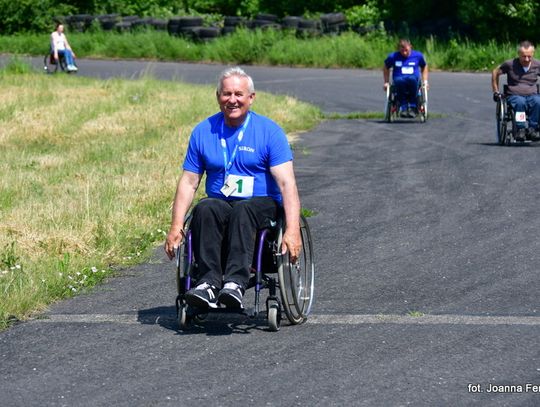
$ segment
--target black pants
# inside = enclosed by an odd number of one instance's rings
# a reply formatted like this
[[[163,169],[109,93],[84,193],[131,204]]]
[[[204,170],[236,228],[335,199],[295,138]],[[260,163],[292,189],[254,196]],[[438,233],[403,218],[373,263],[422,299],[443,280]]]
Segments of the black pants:
[[[249,199],[230,201],[212,198],[207,198],[200,201],[194,209],[191,223],[192,239],[195,258],[198,268],[195,278],[199,284],[205,282],[219,288],[226,282],[235,282],[245,289],[249,280],[257,231],[269,225],[271,220],[275,220],[279,209],[279,204],[269,197],[255,197]]]

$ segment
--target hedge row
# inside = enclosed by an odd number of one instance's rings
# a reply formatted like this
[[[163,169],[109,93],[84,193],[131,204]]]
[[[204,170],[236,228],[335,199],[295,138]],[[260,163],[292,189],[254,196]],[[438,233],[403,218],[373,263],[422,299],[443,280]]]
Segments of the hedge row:
[[[353,27],[348,24],[343,13],[331,13],[322,15],[319,19],[307,19],[296,16],[288,16],[281,19],[271,14],[259,14],[253,19],[247,19],[243,17],[229,16],[224,17],[219,23],[209,26],[205,25],[203,17],[197,16],[191,16],[173,17],[169,19],[164,19],[148,17],[141,18],[137,16],[123,16],[116,14],[99,15],[95,16],[86,14],[58,17],[58,20],[67,25],[70,30],[81,32],[88,30],[92,25],[97,24],[105,31],[114,30],[120,32],[132,31],[143,28],[149,28],[161,31],[167,31],[170,35],[181,36],[194,39],[210,39],[231,33],[239,27],[254,29],[294,30],[298,36],[315,36],[327,34],[338,34],[344,31],[353,30],[360,33],[365,33],[374,29],[373,27]]]

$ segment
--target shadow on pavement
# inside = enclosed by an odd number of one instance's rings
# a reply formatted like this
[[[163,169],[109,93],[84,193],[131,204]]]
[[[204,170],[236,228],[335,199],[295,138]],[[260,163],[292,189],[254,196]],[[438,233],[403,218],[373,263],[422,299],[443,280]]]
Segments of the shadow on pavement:
[[[178,325],[175,306],[160,306],[152,308],[139,310],[137,314],[137,321],[142,324],[147,325],[157,325],[181,335],[186,335],[205,334],[209,336],[218,336],[236,334],[248,334],[254,331],[269,331],[266,319],[261,317],[251,318],[242,314],[209,314],[203,318],[199,317],[197,321],[193,321],[188,330],[180,330]]]

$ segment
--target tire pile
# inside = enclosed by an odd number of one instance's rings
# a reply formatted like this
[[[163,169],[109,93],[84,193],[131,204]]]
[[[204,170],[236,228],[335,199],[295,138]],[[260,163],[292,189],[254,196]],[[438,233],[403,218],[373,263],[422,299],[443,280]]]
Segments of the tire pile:
[[[97,24],[103,30],[107,31],[128,32],[148,28],[160,31],[167,31],[170,35],[183,37],[194,40],[210,40],[234,32],[237,28],[285,30],[294,31],[298,37],[313,37],[331,34],[336,35],[349,30],[360,32],[367,32],[356,27],[349,26],[343,13],[331,13],[323,15],[318,19],[307,19],[297,16],[288,16],[281,19],[274,15],[260,13],[253,19],[235,16],[225,16],[219,26],[206,26],[202,17],[194,16],[173,17],[169,19],[162,19],[150,17],[123,16],[119,14],[93,15],[84,14],[59,17],[58,20],[64,22],[72,31],[83,32],[87,30],[93,25]]]

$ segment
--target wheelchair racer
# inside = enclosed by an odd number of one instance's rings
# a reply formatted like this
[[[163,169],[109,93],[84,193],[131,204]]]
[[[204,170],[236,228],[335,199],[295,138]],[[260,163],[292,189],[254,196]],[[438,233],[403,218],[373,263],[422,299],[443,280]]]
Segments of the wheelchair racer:
[[[184,221],[202,177],[206,173],[206,197],[193,208],[191,222],[192,242],[198,268],[194,277],[198,285],[187,291],[184,298],[187,304],[203,309],[217,307],[218,303],[230,308],[242,309],[242,298],[249,280],[257,230],[269,226],[269,222],[276,219],[281,205],[286,218],[286,228],[283,235],[282,253],[288,252],[293,263],[300,253],[302,242],[300,232],[300,202],[293,167],[292,152],[285,134],[281,128],[271,120],[250,110],[255,94],[252,78],[239,67],[226,69],[220,76],[216,94],[220,112],[209,117],[200,123],[193,129],[183,165],[183,172],[178,183],[173,205],[171,226],[166,239],[164,249],[171,261],[175,256],[175,251],[184,237]]]
[[[507,101],[516,113],[525,112],[530,126],[526,127],[526,120],[516,120],[516,126],[518,129],[516,140],[521,141],[528,139],[540,140],[539,131],[540,109],[540,96],[537,89],[537,80],[540,75],[540,61],[533,58],[535,49],[534,45],[529,41],[523,41],[517,46],[518,57],[504,62],[492,71],[492,82],[493,98],[496,102],[501,96],[499,89],[499,77],[505,73],[507,77]]]
[[[405,117],[414,118],[418,114],[417,103],[418,90],[422,80],[424,86],[428,86],[428,66],[422,53],[412,49],[412,43],[407,39],[403,38],[398,41],[398,51],[389,54],[385,60],[383,70],[384,88],[385,92],[390,85],[390,70],[392,70],[392,78],[395,88],[399,105],[399,112],[401,117]]]

